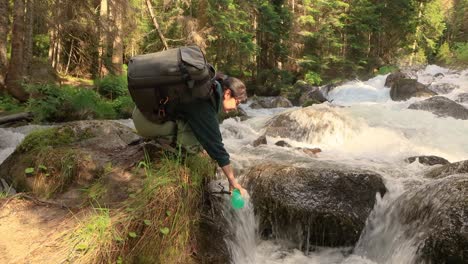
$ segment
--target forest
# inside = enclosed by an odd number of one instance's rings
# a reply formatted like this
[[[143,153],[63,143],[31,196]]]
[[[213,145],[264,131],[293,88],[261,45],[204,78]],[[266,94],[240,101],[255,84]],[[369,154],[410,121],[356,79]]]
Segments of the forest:
[[[127,94],[125,65],[133,55],[155,52],[174,47],[194,44],[200,46],[217,70],[245,80],[250,94],[295,96],[293,85],[297,80],[304,80],[312,85],[320,85],[358,78],[368,78],[378,73],[383,74],[399,68],[430,64],[453,67],[462,67],[468,64],[468,0],[286,0],[256,0],[250,1],[228,0],[74,0],[0,0],[0,14],[7,14],[0,17],[0,93],[4,94],[1,105],[10,105],[18,101],[38,104],[38,94],[52,93],[55,88],[70,85],[80,88],[92,87],[102,96],[111,99]],[[131,105],[131,99],[120,99],[119,107],[103,106],[104,112],[120,112],[123,105]],[[88,101],[96,95],[83,91]]]

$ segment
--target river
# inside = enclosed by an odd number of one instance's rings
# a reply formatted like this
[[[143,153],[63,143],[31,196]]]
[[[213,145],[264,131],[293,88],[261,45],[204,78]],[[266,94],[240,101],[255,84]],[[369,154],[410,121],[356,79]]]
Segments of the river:
[[[296,119],[302,126],[312,128],[301,140],[267,137],[268,144],[256,148],[252,146],[252,142],[264,133],[265,123],[274,115],[292,109],[250,109],[248,105],[244,106],[248,115],[254,117],[243,122],[233,119],[224,122],[222,127],[223,139],[235,165],[241,174],[257,163],[268,161],[287,163],[299,163],[307,166],[307,161],[310,157],[292,148],[279,147],[273,144],[279,140],[285,140],[294,147],[319,147],[323,151],[316,159],[337,161],[346,164],[350,164],[375,171],[382,175],[388,191],[383,199],[378,199],[359,241],[354,248],[319,248],[307,254],[298,250],[288,241],[265,241],[255,235],[257,220],[250,205],[245,209],[238,212],[229,212],[229,206],[225,209],[228,220],[236,238],[228,242],[234,263],[239,264],[320,264],[415,264],[416,250],[419,242],[416,237],[409,238],[402,236],[406,227],[395,221],[398,215],[391,212],[393,203],[410,186],[417,184],[425,184],[429,181],[421,176],[429,168],[417,162],[409,164],[404,161],[407,157],[419,155],[434,155],[443,157],[452,162],[468,160],[468,121],[437,117],[429,112],[406,109],[410,104],[423,99],[415,98],[401,102],[395,102],[390,99],[390,89],[384,86],[386,76],[381,75],[366,81],[352,81],[335,88],[327,96],[333,103],[312,106],[310,111],[300,111],[296,114]],[[458,94],[468,92],[468,70],[456,72],[432,65],[416,73],[418,81],[424,84],[450,83],[460,87],[445,96],[454,100]],[[309,118],[311,111],[325,113],[314,119]],[[443,77],[434,78],[437,73],[444,73]]]

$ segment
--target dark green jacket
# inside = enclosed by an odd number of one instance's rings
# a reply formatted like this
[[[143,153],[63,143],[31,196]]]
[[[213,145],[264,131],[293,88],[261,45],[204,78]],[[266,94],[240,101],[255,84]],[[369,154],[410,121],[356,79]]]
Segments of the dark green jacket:
[[[205,100],[199,99],[186,104],[179,105],[176,114],[188,122],[195,136],[199,142],[207,152],[212,159],[216,160],[220,167],[230,164],[230,157],[223,144],[219,125],[218,114],[222,109],[221,101],[222,97],[222,89],[220,84],[216,81],[216,90],[214,94],[216,103],[213,106],[213,101],[209,99]]]

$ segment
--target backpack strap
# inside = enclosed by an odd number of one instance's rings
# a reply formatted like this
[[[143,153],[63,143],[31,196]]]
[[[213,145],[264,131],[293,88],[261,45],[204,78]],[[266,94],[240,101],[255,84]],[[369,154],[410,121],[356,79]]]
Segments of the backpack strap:
[[[195,82],[191,77],[190,74],[182,60],[181,50],[179,48],[178,57],[178,64],[180,72],[181,72],[183,81],[185,82],[190,91],[191,92],[194,86]]]

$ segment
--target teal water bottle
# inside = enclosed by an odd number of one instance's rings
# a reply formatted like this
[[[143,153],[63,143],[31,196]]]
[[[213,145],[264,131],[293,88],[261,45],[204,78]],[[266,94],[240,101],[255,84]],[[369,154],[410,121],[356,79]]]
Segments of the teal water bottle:
[[[240,189],[234,189],[231,196],[231,203],[233,208],[236,209],[240,209],[244,207],[245,203],[245,202],[239,190]]]

